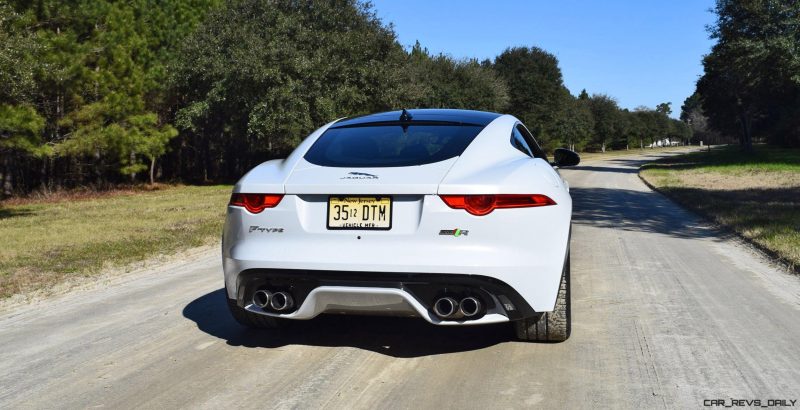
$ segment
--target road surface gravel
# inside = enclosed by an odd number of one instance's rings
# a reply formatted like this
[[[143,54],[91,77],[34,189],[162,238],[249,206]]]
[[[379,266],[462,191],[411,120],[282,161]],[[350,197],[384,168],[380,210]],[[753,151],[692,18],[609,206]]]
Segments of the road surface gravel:
[[[516,342],[510,325],[442,329],[414,319],[332,316],[301,323],[286,332],[246,330],[232,320],[225,305],[218,247],[208,249],[187,260],[160,266],[109,285],[78,291],[10,310],[0,317],[0,408],[173,408],[449,408],[696,408],[713,399],[800,399],[800,279],[777,268],[735,238],[731,238],[646,187],[637,177],[637,167],[655,155],[591,161],[562,173],[569,182],[575,202],[572,250],[573,331],[570,340],[555,345]]]

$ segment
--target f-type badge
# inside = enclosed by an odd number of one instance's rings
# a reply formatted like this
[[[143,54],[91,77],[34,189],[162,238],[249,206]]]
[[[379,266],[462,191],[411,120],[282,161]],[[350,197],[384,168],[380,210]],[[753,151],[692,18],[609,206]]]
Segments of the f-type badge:
[[[260,227],[262,226],[250,226],[249,229],[248,233],[258,232],[261,233],[283,233],[285,228]]]
[[[339,179],[378,179],[378,176],[373,174],[358,172],[350,172],[345,176]]]
[[[444,236],[452,236],[457,237],[464,236],[468,236],[469,232],[468,230],[454,229],[452,230],[440,230],[439,235]]]

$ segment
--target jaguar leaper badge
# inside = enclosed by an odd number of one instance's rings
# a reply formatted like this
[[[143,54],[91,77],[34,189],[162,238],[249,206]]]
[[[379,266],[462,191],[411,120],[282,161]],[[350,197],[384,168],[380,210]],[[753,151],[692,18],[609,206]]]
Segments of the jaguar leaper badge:
[[[380,178],[376,175],[367,173],[359,172],[349,172],[346,176],[339,178],[342,179],[377,179]]]

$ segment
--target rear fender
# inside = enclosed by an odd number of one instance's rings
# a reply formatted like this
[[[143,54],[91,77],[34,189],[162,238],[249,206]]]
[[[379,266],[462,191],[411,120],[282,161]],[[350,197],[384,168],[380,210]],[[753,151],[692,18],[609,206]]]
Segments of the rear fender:
[[[339,120],[336,120],[325,125],[316,130],[303,140],[295,150],[285,159],[279,159],[267,161],[255,167],[241,178],[234,187],[233,192],[264,193],[285,193],[285,184],[287,179],[313,143],[331,126]]]

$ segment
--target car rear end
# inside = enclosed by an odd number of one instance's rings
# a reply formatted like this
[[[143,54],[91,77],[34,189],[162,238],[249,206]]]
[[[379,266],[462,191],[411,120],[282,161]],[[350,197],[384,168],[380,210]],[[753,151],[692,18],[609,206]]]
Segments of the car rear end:
[[[566,191],[542,164],[531,164],[495,147],[491,140],[506,132],[513,117],[493,117],[469,121],[425,120],[421,114],[408,122],[376,119],[329,124],[313,134],[287,160],[264,163],[237,183],[228,210],[223,239],[223,257],[227,295],[236,306],[253,314],[284,319],[310,319],[322,313],[350,313],[413,316],[441,325],[494,323],[531,317],[554,306],[566,248],[571,202]],[[523,178],[527,186],[519,187],[521,168],[531,172]],[[496,158],[487,162],[481,154]]]

